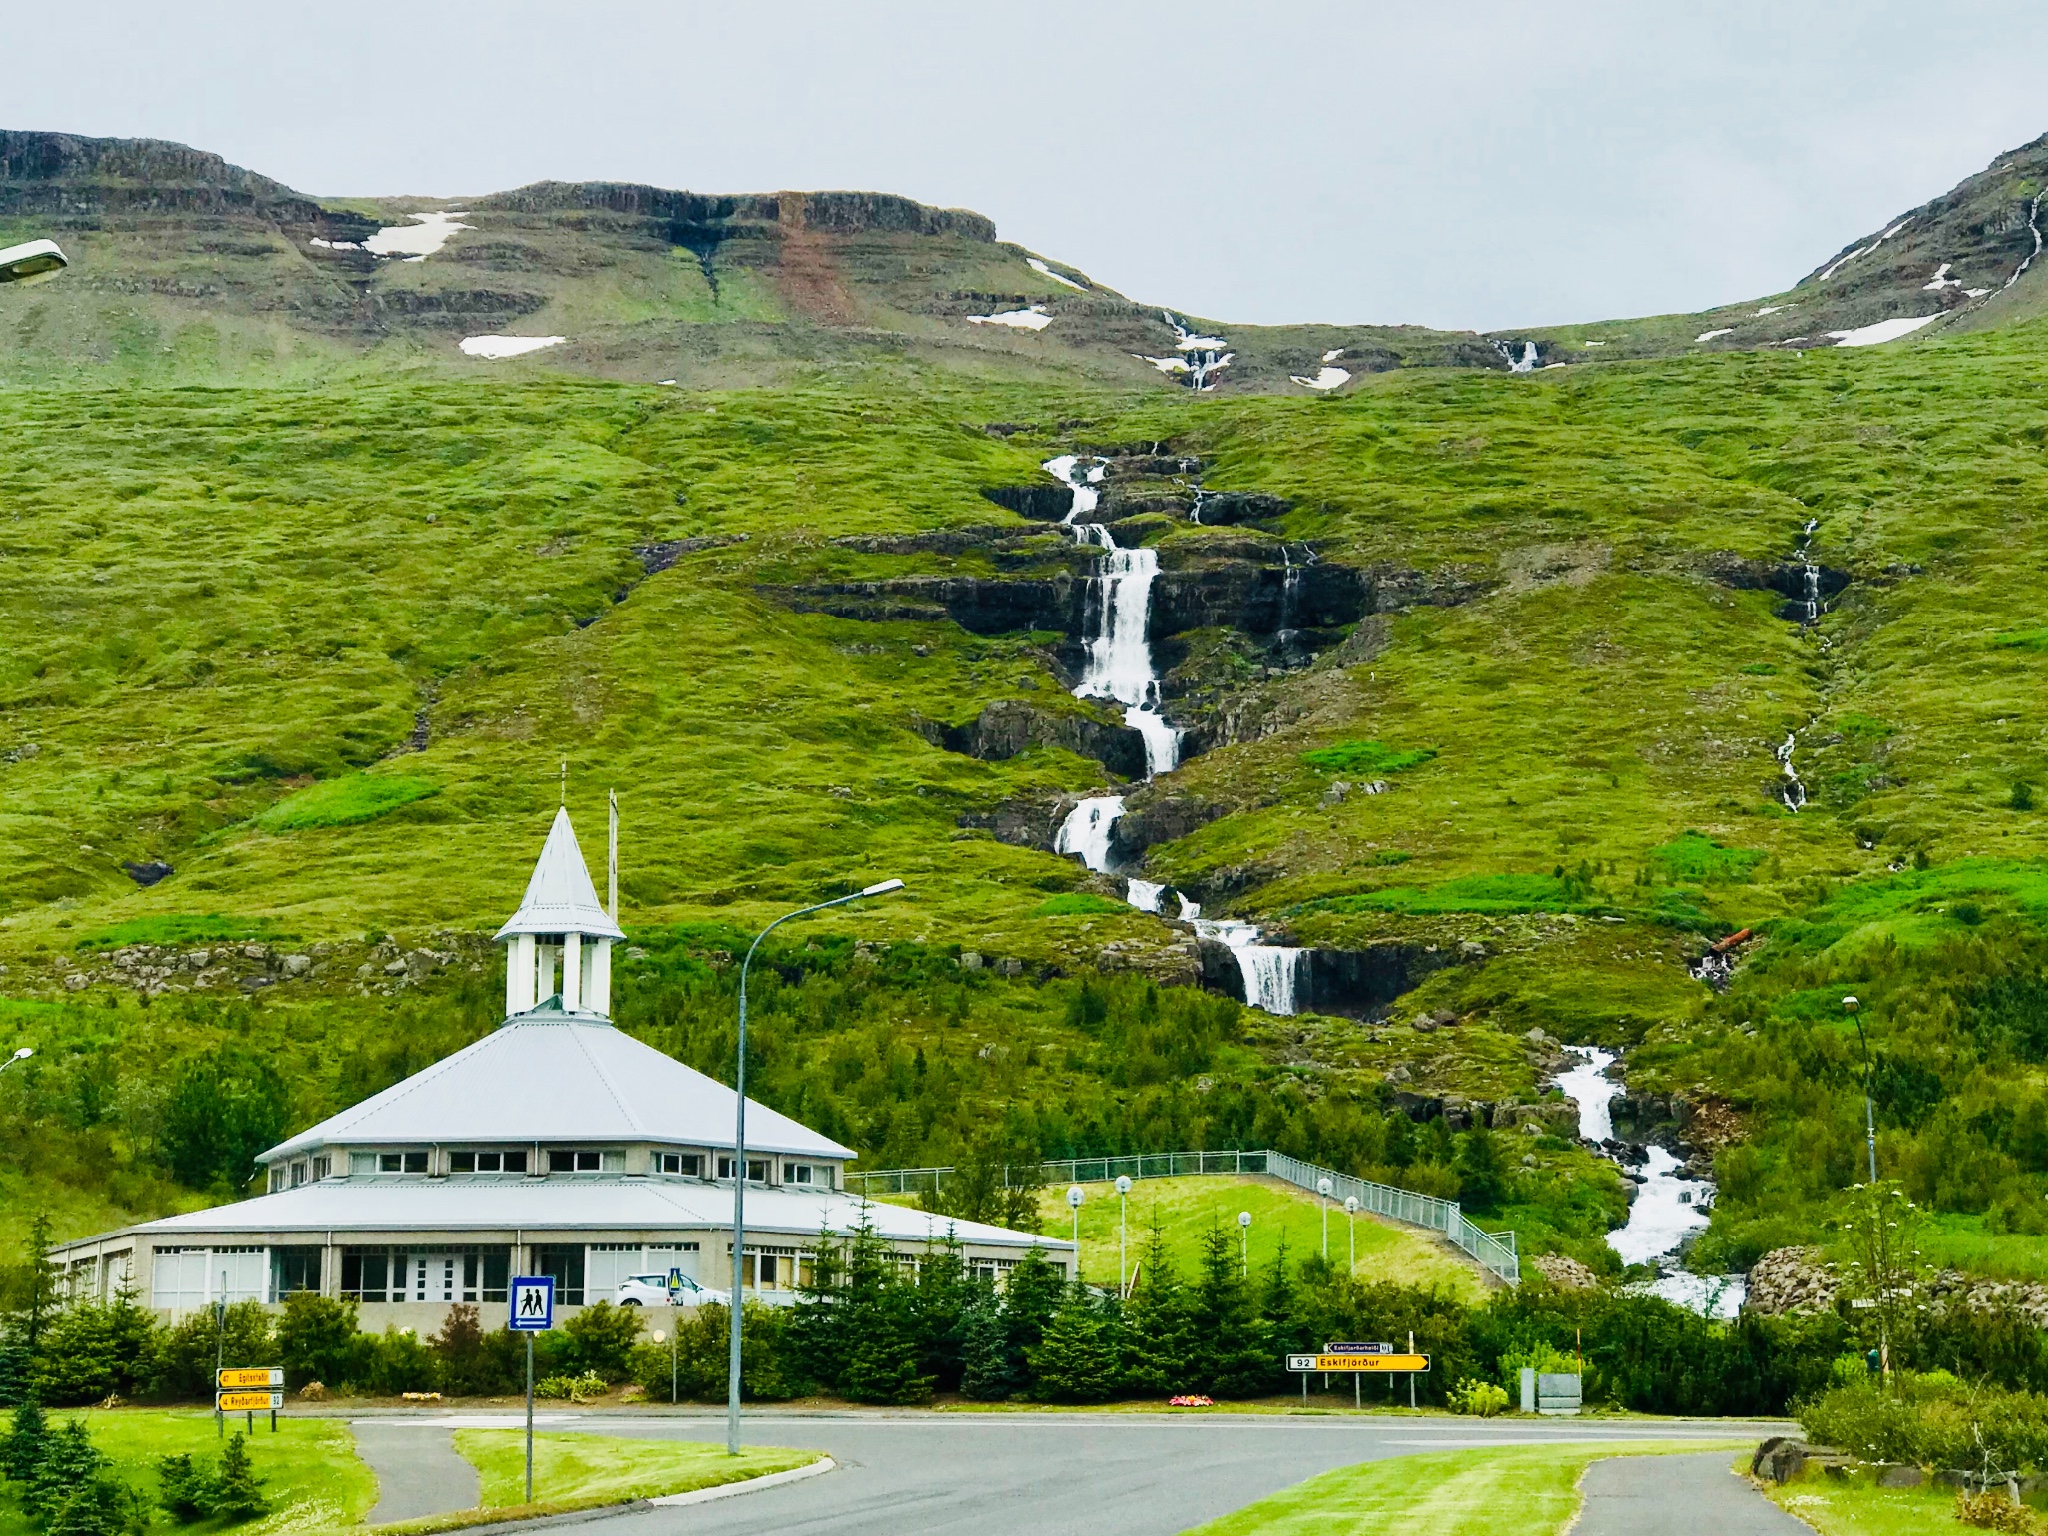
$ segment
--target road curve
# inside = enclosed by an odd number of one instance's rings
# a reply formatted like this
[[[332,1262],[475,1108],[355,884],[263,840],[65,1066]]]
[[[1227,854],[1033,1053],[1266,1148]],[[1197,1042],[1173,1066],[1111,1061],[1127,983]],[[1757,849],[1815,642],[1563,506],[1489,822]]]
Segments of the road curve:
[[[1084,1528],[1132,1536],[1173,1536],[1331,1468],[1424,1451],[1536,1443],[1619,1443],[1680,1439],[1756,1439],[1790,1430],[1783,1424],[1716,1421],[1487,1421],[1439,1416],[979,1412],[943,1413],[758,1411],[747,1415],[747,1443],[815,1448],[831,1453],[841,1469],[827,1475],[699,1507],[630,1510],[604,1520],[605,1536],[758,1536],[902,1536],[1064,1536]],[[723,1440],[724,1418],[698,1409],[635,1410],[566,1415],[549,1429],[656,1439]]]

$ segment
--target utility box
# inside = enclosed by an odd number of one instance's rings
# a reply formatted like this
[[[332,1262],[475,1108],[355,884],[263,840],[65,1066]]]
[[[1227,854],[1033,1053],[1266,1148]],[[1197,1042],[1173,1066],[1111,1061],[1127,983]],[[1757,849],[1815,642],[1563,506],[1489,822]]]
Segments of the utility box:
[[[1520,1398],[1519,1408],[1522,1413],[1531,1414],[1537,1412],[1537,1373],[1534,1368],[1522,1367],[1519,1373]]]
[[[1582,1377],[1576,1373],[1537,1373],[1535,1385],[1536,1412],[1549,1416],[1578,1416],[1582,1408]]]

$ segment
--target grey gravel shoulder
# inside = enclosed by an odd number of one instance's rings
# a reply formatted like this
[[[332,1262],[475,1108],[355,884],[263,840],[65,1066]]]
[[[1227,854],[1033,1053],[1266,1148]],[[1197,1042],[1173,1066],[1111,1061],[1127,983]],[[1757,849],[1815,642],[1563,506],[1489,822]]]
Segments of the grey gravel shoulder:
[[[1612,1458],[1591,1463],[1583,1476],[1584,1503],[1570,1536],[1812,1536],[1811,1528],[1770,1501],[1731,1468],[1736,1453],[1724,1450],[1715,1452]]]

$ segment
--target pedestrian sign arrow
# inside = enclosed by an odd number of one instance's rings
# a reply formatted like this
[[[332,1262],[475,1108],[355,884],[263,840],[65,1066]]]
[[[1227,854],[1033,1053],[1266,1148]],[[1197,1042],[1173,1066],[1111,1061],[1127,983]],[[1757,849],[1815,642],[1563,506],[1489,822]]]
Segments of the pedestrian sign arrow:
[[[510,1315],[507,1326],[514,1331],[543,1332],[551,1328],[554,1299],[554,1278],[550,1276],[524,1276],[511,1278],[509,1293]]]

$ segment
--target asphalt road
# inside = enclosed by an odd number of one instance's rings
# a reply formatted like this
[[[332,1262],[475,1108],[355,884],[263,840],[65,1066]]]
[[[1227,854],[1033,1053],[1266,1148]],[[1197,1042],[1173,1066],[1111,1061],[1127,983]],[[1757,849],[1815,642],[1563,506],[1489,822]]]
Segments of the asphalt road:
[[[1445,1417],[1004,1413],[921,1414],[761,1412],[749,1414],[744,1438],[750,1443],[820,1448],[833,1456],[840,1469],[824,1476],[700,1506],[627,1512],[604,1521],[605,1536],[706,1536],[773,1531],[779,1536],[887,1536],[1067,1536],[1082,1530],[1121,1536],[1172,1536],[1333,1467],[1433,1450],[1534,1443],[1763,1438],[1789,1426],[1708,1421],[1499,1423]],[[551,1429],[645,1438],[722,1440],[724,1419],[687,1409],[673,1414],[644,1410],[563,1417]],[[422,1415],[417,1433],[447,1434]]]

